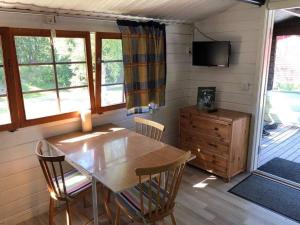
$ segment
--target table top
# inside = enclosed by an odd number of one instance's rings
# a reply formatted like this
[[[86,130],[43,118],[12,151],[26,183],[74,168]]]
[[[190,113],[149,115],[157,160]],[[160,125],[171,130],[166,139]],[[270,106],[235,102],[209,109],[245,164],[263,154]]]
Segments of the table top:
[[[135,168],[146,167],[151,167],[173,162],[183,155],[185,152],[177,148],[152,139],[125,128],[121,128],[113,124],[106,124],[95,128],[90,133],[74,132],[45,139],[50,146],[62,154],[66,155],[66,160],[78,169],[94,177],[114,192],[119,192],[138,184],[138,178],[135,173]]]

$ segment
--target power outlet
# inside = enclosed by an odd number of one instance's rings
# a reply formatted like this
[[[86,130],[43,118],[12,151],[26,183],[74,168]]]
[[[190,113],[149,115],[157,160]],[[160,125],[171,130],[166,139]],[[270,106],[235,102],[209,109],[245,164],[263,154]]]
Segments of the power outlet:
[[[185,51],[187,55],[191,55],[192,53],[191,47],[186,47]]]

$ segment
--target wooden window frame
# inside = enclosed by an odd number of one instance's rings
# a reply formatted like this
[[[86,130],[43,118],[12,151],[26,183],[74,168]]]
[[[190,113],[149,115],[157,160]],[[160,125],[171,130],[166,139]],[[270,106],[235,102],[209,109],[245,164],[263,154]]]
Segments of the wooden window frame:
[[[96,67],[96,75],[95,79],[96,83],[95,87],[95,101],[96,109],[98,113],[102,113],[108,111],[124,108],[125,108],[126,104],[127,103],[123,103],[112,105],[102,107],[101,105],[101,101],[102,75],[102,39],[122,39],[122,37],[121,33],[98,32],[97,33],[96,31],[95,46],[96,44],[95,49],[96,53],[95,56],[96,63],[95,61]]]
[[[10,29],[13,53],[12,54],[12,63],[14,68],[16,91],[16,97],[18,108],[19,123],[20,127],[30,126],[39,124],[52,122],[60,120],[79,117],[81,113],[77,112],[71,112],[54,115],[32,119],[26,119],[26,115],[23,96],[18,62],[17,57],[16,48],[14,38],[16,36],[30,36],[47,37],[51,37],[51,30],[41,29],[32,29],[14,28]],[[56,30],[56,37],[73,38],[84,38],[85,42],[85,47],[86,61],[87,71],[88,87],[90,98],[91,110],[93,114],[95,111],[95,101],[93,80],[92,59],[91,49],[90,34],[89,32],[73,31]],[[53,63],[56,64],[55,60]]]
[[[2,45],[3,63],[4,73],[6,85],[8,102],[11,120],[10,124],[6,124],[0,125],[0,131],[4,131],[8,130],[11,131],[15,130],[19,127],[18,112],[18,106],[16,98],[15,79],[14,72],[13,74],[14,69],[12,64],[11,61],[12,61],[11,57],[12,47],[11,36],[9,30],[9,28],[5,27],[1,27],[0,29],[1,41]]]

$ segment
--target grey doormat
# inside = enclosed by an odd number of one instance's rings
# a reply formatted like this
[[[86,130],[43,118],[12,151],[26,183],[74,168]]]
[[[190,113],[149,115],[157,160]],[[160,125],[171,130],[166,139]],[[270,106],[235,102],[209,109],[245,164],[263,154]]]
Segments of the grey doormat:
[[[300,190],[291,187],[271,180],[267,178],[253,174],[229,190],[229,192],[273,211],[283,215],[300,223]]]
[[[257,169],[283,178],[289,180],[293,181],[297,183],[300,183],[300,163],[293,162],[291,161],[280,158],[275,158],[273,159],[260,167]]]

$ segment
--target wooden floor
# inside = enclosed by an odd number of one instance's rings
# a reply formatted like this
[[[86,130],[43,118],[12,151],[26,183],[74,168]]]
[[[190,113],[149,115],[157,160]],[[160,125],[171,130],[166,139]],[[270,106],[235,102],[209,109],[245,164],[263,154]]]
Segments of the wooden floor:
[[[274,158],[277,157],[300,163],[300,127],[292,126],[288,126],[280,124],[277,129],[270,131],[270,135],[262,138],[260,148],[258,162],[258,167],[264,164]]]
[[[230,188],[247,176],[247,174],[241,175],[233,179],[230,183],[226,183],[212,175],[203,172],[195,168],[187,167],[177,199],[177,204],[175,214],[178,225],[296,225],[297,223],[252,203],[227,192]],[[20,225],[46,225],[48,222],[46,213],[40,216],[19,224]],[[77,213],[72,215],[73,225],[85,224],[83,223],[88,221]],[[56,216],[56,225],[64,225],[65,222],[63,214]],[[91,208],[86,209],[86,213],[91,215]],[[108,224],[106,220],[102,220],[101,224]],[[129,224],[124,220],[122,224]],[[165,221],[169,224],[169,221]]]

